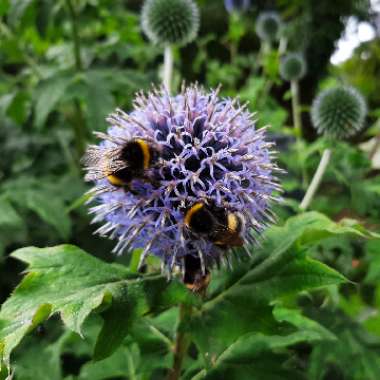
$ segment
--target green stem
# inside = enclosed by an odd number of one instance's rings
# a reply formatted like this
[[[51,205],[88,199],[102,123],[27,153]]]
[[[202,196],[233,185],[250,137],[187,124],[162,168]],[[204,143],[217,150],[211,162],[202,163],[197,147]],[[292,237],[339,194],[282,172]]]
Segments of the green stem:
[[[281,37],[280,40],[278,48],[278,53],[280,57],[286,52],[287,48],[287,46],[288,42],[286,37]]]
[[[235,62],[238,50],[238,47],[236,42],[235,41],[231,41],[229,45],[230,55],[230,62],[232,66]]]
[[[72,124],[75,137],[77,154],[80,158],[83,154],[85,149],[87,132],[86,129],[86,124],[81,105],[78,99],[75,99],[74,103],[75,113],[76,116]],[[74,49],[75,67],[78,72],[83,71],[83,65],[81,57],[81,43],[79,35],[78,22],[77,14],[74,7],[72,0],[66,0],[67,5],[69,12],[71,20],[72,36],[73,37]]]
[[[137,380],[136,371],[134,364],[133,358],[131,352],[128,348],[126,348],[127,356],[127,360],[129,376],[128,378],[131,380]]]
[[[78,71],[81,71],[83,68],[81,56],[81,47],[78,28],[78,24],[77,15],[75,9],[73,5],[72,0],[66,0],[71,20],[72,29],[72,33],[74,44],[74,50],[75,64]]]
[[[70,148],[69,143],[63,134],[59,129],[56,133],[57,139],[61,147],[63,154],[64,157],[71,172],[76,174],[78,177],[81,174],[80,169],[77,164],[77,162],[73,156],[71,151]]]
[[[300,205],[300,209],[304,211],[308,208],[319,186],[323,176],[325,172],[331,157],[331,149],[326,148],[323,153],[318,167],[310,184],[302,201]]]
[[[174,356],[172,369],[170,371],[167,378],[169,380],[176,380],[180,379],[182,367],[183,360],[187,352],[188,347],[190,343],[187,334],[183,330],[183,323],[191,314],[192,309],[188,306],[180,303],[179,310],[179,320],[177,329],[176,338],[174,349]]]
[[[169,45],[165,47],[164,52],[164,65],[163,78],[163,82],[164,86],[170,95],[171,87],[171,85],[173,69],[173,54],[172,47]]]
[[[167,347],[171,349],[172,347],[172,341],[164,334],[158,329],[154,326],[149,324],[149,328],[152,333],[157,337],[163,341],[167,346]]]
[[[302,181],[303,187],[306,187],[307,179],[307,175],[304,163],[301,158],[302,144],[301,145],[302,135],[302,129],[301,110],[299,98],[299,85],[298,81],[293,80],[290,82],[291,86],[292,112],[294,130],[296,138],[296,144],[297,158],[301,166],[302,174]]]
[[[375,137],[375,141],[374,145],[371,150],[369,155],[369,159],[372,160],[376,154],[380,147],[380,134],[379,134]]]
[[[295,132],[297,139],[301,139],[302,137],[302,126],[300,109],[299,94],[299,88],[298,81],[292,80],[291,83],[291,89],[292,107],[293,121]]]

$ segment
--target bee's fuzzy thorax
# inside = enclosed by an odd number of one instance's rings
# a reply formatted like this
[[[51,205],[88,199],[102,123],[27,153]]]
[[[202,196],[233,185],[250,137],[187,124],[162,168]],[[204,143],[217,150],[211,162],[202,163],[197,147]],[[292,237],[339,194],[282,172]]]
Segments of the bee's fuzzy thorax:
[[[141,265],[149,252],[160,257],[169,271],[175,266],[182,266],[186,255],[200,257],[203,266],[208,267],[224,258],[227,252],[201,236],[194,238],[186,226],[185,213],[192,205],[201,202],[236,212],[245,224],[242,239],[245,244],[251,244],[273,218],[270,209],[271,202],[278,199],[272,194],[280,188],[274,173],[279,170],[271,161],[271,144],[265,141],[265,128],[256,130],[254,116],[235,99],[219,99],[217,90],[207,93],[195,86],[184,88],[178,96],[170,96],[163,90],[153,89],[149,94],[137,94],[132,112],[128,114],[119,110],[108,117],[109,128],[106,134],[98,134],[102,140],[99,145],[90,147],[86,161],[87,179],[96,182],[91,192],[97,203],[90,211],[95,214],[94,222],[105,222],[96,232],[102,235],[107,235],[118,240],[114,251],[118,253],[135,248],[142,248]],[[122,167],[123,163],[118,158],[118,153],[130,140],[142,140],[158,154],[157,158],[141,176],[133,179],[133,192],[112,185],[102,173],[105,156],[114,167]]]

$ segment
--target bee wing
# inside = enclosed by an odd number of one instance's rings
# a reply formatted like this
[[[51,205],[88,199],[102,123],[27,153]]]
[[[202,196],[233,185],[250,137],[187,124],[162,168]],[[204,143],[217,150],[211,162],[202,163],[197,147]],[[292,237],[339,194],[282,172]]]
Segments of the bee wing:
[[[85,154],[82,159],[84,166],[85,171],[86,169],[85,181],[92,181],[101,179],[113,173],[126,167],[126,163],[118,159],[120,152],[120,148],[105,149],[95,145],[91,145],[87,150]]]

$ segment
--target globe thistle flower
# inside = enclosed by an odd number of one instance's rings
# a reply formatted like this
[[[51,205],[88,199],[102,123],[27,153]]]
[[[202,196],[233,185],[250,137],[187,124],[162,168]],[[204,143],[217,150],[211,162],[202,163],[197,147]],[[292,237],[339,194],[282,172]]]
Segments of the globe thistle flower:
[[[224,2],[226,10],[230,13],[235,12],[243,12],[247,10],[250,6],[250,0],[225,0]]]
[[[252,114],[235,99],[219,99],[217,90],[207,93],[195,86],[182,87],[180,95],[171,96],[163,89],[154,89],[146,95],[139,93],[135,99],[133,111],[128,114],[118,109],[106,119],[110,125],[107,133],[96,133],[102,140],[99,145],[90,146],[85,157],[86,180],[96,183],[91,193],[97,204],[90,210],[95,216],[93,221],[105,223],[96,231],[101,235],[109,236],[118,240],[114,252],[121,253],[130,249],[143,248],[140,266],[149,253],[159,257],[169,273],[176,265],[183,269],[186,258],[199,258],[204,273],[215,263],[223,262],[231,248],[254,243],[259,235],[273,218],[270,208],[272,202],[278,200],[272,193],[280,188],[274,173],[280,170],[271,161],[271,143],[265,142],[265,128],[256,129]],[[142,155],[144,160],[143,173],[135,171],[127,186],[121,186],[112,174],[127,169],[120,158],[120,153],[133,143],[139,144],[152,154]],[[202,229],[208,229],[207,218],[219,220],[220,216],[228,216],[228,228],[236,228],[239,234],[225,239],[225,235],[232,231],[218,229],[205,234]],[[192,229],[189,214],[203,208],[206,219],[199,220],[199,229]],[[220,234],[216,240],[214,233]]]
[[[255,28],[256,32],[260,39],[264,41],[271,42],[277,40],[281,31],[282,27],[282,22],[280,17],[277,12],[269,11],[260,13],[257,19]]]
[[[367,110],[366,104],[364,98],[355,88],[348,86],[340,86],[322,91],[313,102],[311,112],[311,118],[314,126],[320,134],[325,134],[334,138],[346,138],[356,134],[363,128]]]
[[[184,45],[190,42],[196,37],[199,27],[199,10],[196,4],[193,0],[146,0],[142,9],[141,21],[143,30],[150,40],[155,44],[165,46],[175,44],[180,45]]]
[[[296,81],[302,79],[306,73],[306,62],[302,54],[298,53],[289,53],[284,57],[282,59],[280,65],[280,74],[283,79],[287,81]]]

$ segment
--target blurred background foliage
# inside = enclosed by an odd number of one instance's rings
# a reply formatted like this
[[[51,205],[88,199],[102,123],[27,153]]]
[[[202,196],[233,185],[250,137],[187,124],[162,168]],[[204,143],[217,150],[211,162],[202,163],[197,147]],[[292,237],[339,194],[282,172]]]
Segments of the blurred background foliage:
[[[114,258],[110,253],[111,243],[93,235],[83,193],[88,189],[82,178],[80,160],[87,142],[95,141],[92,132],[106,130],[105,118],[116,106],[129,111],[135,92],[160,81],[162,51],[148,43],[141,31],[139,16],[141,0],[0,0],[0,302],[5,300],[20,278],[21,265],[7,255],[19,247],[31,245],[46,246],[70,242],[108,261],[124,261],[128,258]],[[349,141],[336,143],[333,159],[312,207],[337,221],[344,217],[358,220],[373,231],[380,230],[380,171],[360,144],[380,133],[380,63],[379,24],[368,0],[255,0],[244,14],[228,14],[221,0],[198,0],[201,11],[201,30],[196,42],[175,51],[175,83],[196,81],[208,88],[223,84],[222,93],[250,101],[249,109],[258,112],[259,125],[271,124],[269,132],[278,145],[280,165],[289,172],[283,179],[285,191],[284,204],[277,209],[282,220],[294,214],[326,144],[323,138],[317,138],[308,113],[311,102],[319,90],[341,82],[354,85],[365,95],[370,112],[363,132]],[[304,294],[297,300],[289,300],[289,304],[296,305],[339,337],[339,343],[326,342],[295,345],[287,358],[289,365],[298,369],[312,379],[345,379],[364,380],[380,378],[380,240],[368,242],[345,236],[335,236],[314,247],[312,255],[336,269],[356,283],[332,288],[322,294]],[[30,337],[17,353],[16,379],[124,379],[127,372],[130,379],[145,379],[150,368],[167,367],[166,349],[150,330],[132,338],[104,365],[89,362],[93,341],[83,341],[70,331],[62,332],[54,319]],[[279,77],[279,61],[284,48],[275,43],[270,50],[263,49],[255,32],[255,20],[260,11],[275,9],[279,12],[286,25],[281,38],[287,41],[287,50],[304,51],[308,68],[307,74],[300,84],[304,141],[300,152],[294,150],[289,85]],[[352,56],[342,64],[331,66],[330,59],[350,17],[373,24],[377,34],[376,38],[357,47]],[[169,311],[151,322],[166,329],[173,324],[173,313]],[[90,321],[88,331],[99,329],[97,321]]]

